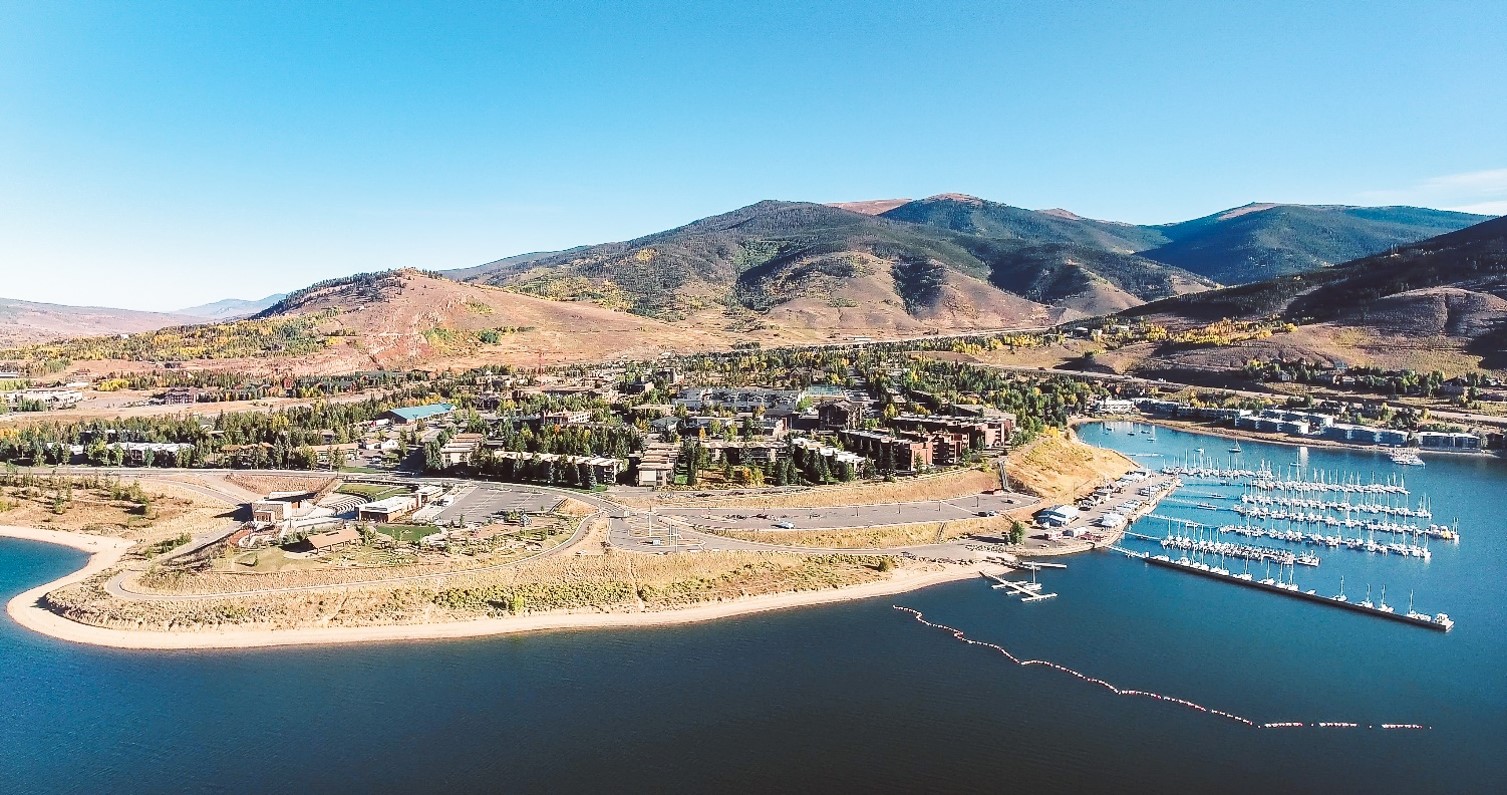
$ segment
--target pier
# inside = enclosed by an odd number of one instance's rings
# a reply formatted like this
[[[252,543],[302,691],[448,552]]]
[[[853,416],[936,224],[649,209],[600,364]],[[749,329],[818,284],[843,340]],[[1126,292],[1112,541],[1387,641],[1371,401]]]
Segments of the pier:
[[[1044,600],[1057,597],[1057,593],[1041,593],[1041,584],[1035,582],[1027,583],[1005,579],[999,576],[980,571],[980,575],[996,583],[990,587],[996,589],[1003,589],[1013,594],[1021,596],[1023,602],[1031,602]]]
[[[1140,553],[1119,547],[1113,547],[1129,557],[1141,560],[1149,564],[1195,574],[1213,579],[1314,602],[1447,633],[1455,624],[1444,612],[1433,616],[1416,612],[1398,613],[1385,605],[1373,606],[1366,603],[1351,602],[1341,597],[1322,596],[1311,590],[1305,591],[1290,583],[1281,583],[1271,580],[1256,580],[1247,575],[1234,574],[1195,563],[1185,558],[1175,561],[1164,555],[1152,556],[1146,553]]]

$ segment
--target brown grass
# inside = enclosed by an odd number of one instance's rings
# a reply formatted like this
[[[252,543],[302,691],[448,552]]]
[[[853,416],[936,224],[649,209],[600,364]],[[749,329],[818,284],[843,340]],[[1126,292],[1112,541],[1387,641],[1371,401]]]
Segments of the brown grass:
[[[921,477],[899,479],[893,482],[868,482],[811,488],[774,493],[698,498],[687,492],[656,495],[651,499],[625,498],[618,501],[645,509],[651,505],[671,507],[787,508],[867,505],[947,499],[976,494],[999,487],[999,480],[996,472],[970,468]]]
[[[163,602],[113,600],[102,588],[109,572],[45,596],[48,607],[73,620],[94,625],[128,629],[195,630],[210,628],[282,629],[319,626],[364,626],[420,623],[515,614],[515,607],[523,612],[568,611],[613,612],[655,611],[759,595],[828,589],[886,579],[878,558],[846,556],[813,557],[799,554],[730,552],[663,556],[619,554],[554,557],[497,572],[452,579],[443,586],[406,584],[395,588],[270,594],[256,597]]]
[[[1024,448],[1011,454],[1008,466],[1011,487],[1050,501],[1067,501],[1091,489],[1094,484],[1103,480],[1116,478],[1137,467],[1132,461],[1118,453],[1084,444],[1054,429],[1048,429],[1043,435]]]
[[[197,532],[214,525],[224,508],[195,500],[191,494],[168,488],[145,490],[152,497],[150,506],[144,514],[133,503],[112,499],[106,489],[73,487],[71,495],[59,514],[53,510],[55,489],[42,486],[34,487],[6,486],[0,489],[0,523],[60,530],[79,531],[151,542],[189,532]]]
[[[1008,529],[1008,519],[989,519],[976,518],[942,522],[930,522],[856,529],[803,531],[760,530],[755,531],[709,528],[702,531],[717,535],[747,541],[779,545],[828,549],[884,549],[923,545],[962,538],[981,533],[998,533]]]

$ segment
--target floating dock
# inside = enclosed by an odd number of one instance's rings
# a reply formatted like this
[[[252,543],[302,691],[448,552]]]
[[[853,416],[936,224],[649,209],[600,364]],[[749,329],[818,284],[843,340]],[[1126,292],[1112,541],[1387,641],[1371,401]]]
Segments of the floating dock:
[[[1150,564],[1292,597],[1444,632],[1451,630],[1454,623],[1443,613],[1433,616],[1417,613],[1400,613],[1328,596],[1323,596],[1311,591],[1303,591],[1294,586],[1262,581],[1232,573],[1224,573],[1183,561],[1175,561],[1166,556],[1135,552],[1121,547],[1113,547],[1129,557],[1142,560]]]
[[[1057,597],[1057,593],[1041,593],[1042,586],[1038,583],[1027,583],[1005,579],[996,575],[989,574],[981,571],[980,574],[987,579],[996,583],[990,588],[1007,590],[1013,594],[1020,595],[1023,602],[1029,602],[1040,601]]]

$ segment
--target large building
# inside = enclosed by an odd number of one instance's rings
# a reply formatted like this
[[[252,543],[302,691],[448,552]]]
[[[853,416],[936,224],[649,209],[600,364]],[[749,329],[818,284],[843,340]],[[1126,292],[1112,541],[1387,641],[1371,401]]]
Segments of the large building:
[[[76,406],[83,398],[83,393],[70,389],[25,389],[19,390],[0,391],[0,399],[4,399],[11,408],[28,404],[39,405],[46,410],[66,409]]]
[[[380,524],[390,523],[403,519],[411,514],[421,506],[421,499],[414,495],[400,495],[359,506],[358,511],[358,519],[362,521],[368,521]]]
[[[1364,444],[1386,446],[1404,446],[1410,438],[1408,432],[1400,430],[1342,423],[1334,423],[1322,430],[1321,435],[1325,439],[1356,444]]]
[[[1473,451],[1480,450],[1482,446],[1480,437],[1469,433],[1458,433],[1422,431],[1416,434],[1420,448],[1430,450],[1456,450]]]
[[[1077,507],[1070,505],[1059,505],[1042,510],[1035,516],[1036,520],[1044,526],[1058,527],[1069,524],[1080,517],[1081,512]]]
[[[895,430],[928,433],[960,434],[967,437],[968,445],[980,448],[999,448],[1005,446],[1016,427],[1016,419],[1013,414],[999,412],[980,416],[966,415],[924,415],[908,413],[899,414],[888,423]]]
[[[536,453],[498,450],[491,453],[492,457],[499,460],[511,459],[515,461],[526,462],[532,461],[549,462],[571,466],[579,466],[584,465],[589,468],[596,482],[602,484],[611,484],[616,482],[623,463],[620,459],[595,456],[581,456],[545,453]]]
[[[455,435],[440,451],[440,458],[444,468],[469,465],[473,456],[480,447],[484,439],[483,434],[469,433]]]
[[[396,424],[408,424],[449,414],[454,411],[454,405],[442,402],[438,403],[393,409],[387,412],[384,416]]]
[[[875,431],[845,430],[839,432],[838,437],[847,449],[873,460],[880,472],[888,468],[896,472],[913,472],[933,466],[933,447],[926,440],[898,436]]]

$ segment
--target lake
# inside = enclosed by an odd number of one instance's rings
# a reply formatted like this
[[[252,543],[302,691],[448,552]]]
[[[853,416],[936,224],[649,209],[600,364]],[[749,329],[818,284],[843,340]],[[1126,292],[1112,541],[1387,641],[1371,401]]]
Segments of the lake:
[[[1410,490],[1429,495],[1437,521],[1459,519],[1463,541],[1433,544],[1431,561],[1326,549],[1318,569],[1298,568],[1298,583],[1321,593],[1387,585],[1389,602],[1404,610],[1409,589],[1423,612],[1448,612],[1458,626],[1439,633],[1153,567],[1107,551],[1068,558],[1069,569],[1042,574],[1057,599],[1028,605],[972,580],[893,597],[669,628],[549,633],[476,640],[256,651],[130,652],[68,645],[0,621],[0,779],[6,792],[165,791],[451,792],[640,791],[667,792],[800,790],[936,791],[1023,788],[1036,792],[1220,790],[1226,792],[1482,792],[1507,790],[1507,627],[1502,495],[1507,494],[1507,467],[1493,458],[1430,459],[1424,468],[1400,468],[1375,453],[1314,448],[1304,453],[1306,466],[1405,475]],[[1017,668],[998,654],[921,625],[890,606],[900,604],[1022,656],[1050,660],[1122,686],[1158,692],[1261,720],[1426,723],[1430,730],[1254,729],[1167,703],[1119,696],[1045,667]],[[1226,441],[1159,428],[1154,438],[1125,426],[1082,428],[1085,440],[1139,455],[1149,467],[1181,459],[1198,447],[1225,461]],[[0,539],[0,594],[4,598],[80,566],[82,552]],[[1234,514],[1194,508],[1218,487],[1189,483],[1156,512],[1211,523],[1236,522]],[[1300,455],[1297,448],[1242,441],[1242,459],[1286,466]],[[1149,517],[1135,529],[1160,537],[1166,523]]]

